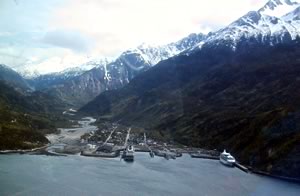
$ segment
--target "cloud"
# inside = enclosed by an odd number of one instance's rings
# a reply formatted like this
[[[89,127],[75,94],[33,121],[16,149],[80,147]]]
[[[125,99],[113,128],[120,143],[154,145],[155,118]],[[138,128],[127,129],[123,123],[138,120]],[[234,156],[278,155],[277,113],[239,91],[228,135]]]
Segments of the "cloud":
[[[35,56],[31,56],[21,68],[18,69],[22,71],[22,72],[26,72],[33,73],[37,72],[41,74],[43,74],[62,71],[68,68],[74,67],[75,66],[79,66],[86,62],[88,59],[88,57],[83,55],[74,54],[72,51],[68,50],[64,50],[60,52],[60,55],[55,55],[49,56],[45,58],[40,59],[42,58]]]
[[[42,40],[43,43],[50,44],[56,47],[60,47],[69,49],[75,52],[82,53],[89,53],[91,48],[93,47],[93,44],[92,39],[86,36],[82,33],[80,31],[62,30],[53,30],[55,31],[50,31],[46,33]]]
[[[54,28],[66,28],[75,29],[88,35],[96,39],[95,50],[103,52],[107,55],[114,55],[119,52],[120,48],[134,47],[142,42],[146,42],[152,44],[165,44],[179,39],[191,33],[213,31],[224,26],[253,9],[259,9],[255,6],[259,3],[254,0],[216,0],[212,1],[202,0],[110,0],[72,0],[66,2],[65,6],[58,9],[55,14],[50,23]],[[109,40],[107,36],[114,39]]]
[[[0,63],[4,63],[18,68],[27,65],[43,72],[60,70],[65,67],[83,61],[87,56],[94,57],[115,57],[125,50],[136,46],[144,42],[151,44],[164,44],[178,40],[192,33],[215,31],[225,26],[252,10],[257,10],[268,0],[215,0],[211,1],[205,0],[52,0],[48,1],[34,0],[17,0],[17,4],[12,0],[0,0],[0,29],[4,30],[0,34]]]

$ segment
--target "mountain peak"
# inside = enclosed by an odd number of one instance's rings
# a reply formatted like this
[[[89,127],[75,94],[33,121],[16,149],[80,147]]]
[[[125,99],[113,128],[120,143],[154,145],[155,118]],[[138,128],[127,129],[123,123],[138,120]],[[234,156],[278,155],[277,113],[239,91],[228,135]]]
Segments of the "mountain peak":
[[[269,0],[259,11],[261,14],[278,17],[281,17],[286,14],[292,11],[297,8],[300,4],[298,0]]]
[[[288,22],[300,20],[300,6],[298,7],[294,10],[291,12],[287,14],[282,17],[285,21],[290,21]]]
[[[10,70],[13,69],[4,64],[0,64],[0,68],[2,69],[6,69]]]

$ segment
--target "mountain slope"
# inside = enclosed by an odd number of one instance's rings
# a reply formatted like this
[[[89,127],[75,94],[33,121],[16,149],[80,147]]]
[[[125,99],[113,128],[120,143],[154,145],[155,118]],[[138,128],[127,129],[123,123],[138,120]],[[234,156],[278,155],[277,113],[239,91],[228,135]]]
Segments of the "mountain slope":
[[[198,50],[204,45],[212,45],[225,44],[235,49],[238,42],[242,41],[246,41],[250,39],[254,39],[260,42],[267,44],[273,45],[279,43],[285,43],[295,39],[300,35],[299,10],[300,5],[298,2],[287,0],[270,0],[266,5],[257,11],[251,11],[237,20],[232,23],[224,28],[210,34],[202,43],[198,44],[195,48],[190,50]]]
[[[298,145],[300,141],[300,126],[299,122],[300,102],[299,81],[300,69],[300,41],[296,40],[287,44],[272,46],[261,43],[250,43],[241,42],[237,44],[237,50],[233,51],[230,46],[222,45],[217,46],[204,45],[202,49],[187,56],[183,55],[162,62],[145,73],[141,74],[135,78],[126,86],[119,90],[105,92],[101,94],[94,100],[82,108],[80,111],[124,124],[145,127],[151,132],[156,131],[164,137],[169,137],[182,144],[223,150],[224,148],[228,149],[243,163],[258,169],[280,175],[300,178],[300,163]]]
[[[1,90],[0,99],[0,150],[13,149],[25,149],[39,147],[48,143],[48,140],[44,136],[44,134],[56,131],[55,123],[63,118],[60,115],[66,105],[57,99],[41,92],[28,92],[24,94],[13,87],[8,85],[5,81],[0,80],[0,92]]]
[[[23,91],[29,91],[33,89],[31,87],[28,83],[24,78],[15,71],[10,68],[7,66],[0,64],[0,80],[2,80],[11,85],[18,90]]]
[[[103,64],[98,66],[75,77],[69,78],[61,82],[57,83],[45,91],[51,94],[58,96],[67,102],[75,105],[76,106],[85,104],[101,93],[107,90],[111,90],[120,88],[125,85],[131,80],[139,74],[149,69],[160,61],[176,55],[185,50],[192,47],[201,42],[206,37],[202,34],[192,34],[185,38],[176,42],[163,46],[158,46],[154,47],[143,44],[135,49],[128,50],[124,52],[114,61],[108,64]],[[37,79],[33,83],[41,84],[41,80]]]
[[[266,15],[278,17],[282,17],[283,15],[292,11],[298,7],[300,6],[299,2],[294,0],[270,0],[260,9],[259,10],[260,13]]]
[[[62,85],[66,82],[71,80],[76,77],[81,75],[87,71],[97,67],[101,67],[106,65],[109,63],[108,59],[101,59],[97,60],[89,61],[77,67],[69,68],[64,70],[60,72],[51,73],[28,78],[27,81],[37,90],[41,90],[50,88]]]

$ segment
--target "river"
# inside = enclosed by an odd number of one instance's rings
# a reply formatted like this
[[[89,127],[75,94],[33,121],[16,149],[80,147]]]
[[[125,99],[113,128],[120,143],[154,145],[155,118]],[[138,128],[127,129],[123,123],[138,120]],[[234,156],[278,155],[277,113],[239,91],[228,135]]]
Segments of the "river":
[[[96,121],[97,120],[91,117],[85,117],[78,121],[79,127],[67,128],[61,128],[59,129],[60,133],[58,134],[51,134],[47,135],[47,139],[53,144],[63,143],[69,145],[78,144],[80,141],[80,137],[86,133],[88,133],[92,131],[96,131],[98,129],[96,126],[92,125],[90,125]]]

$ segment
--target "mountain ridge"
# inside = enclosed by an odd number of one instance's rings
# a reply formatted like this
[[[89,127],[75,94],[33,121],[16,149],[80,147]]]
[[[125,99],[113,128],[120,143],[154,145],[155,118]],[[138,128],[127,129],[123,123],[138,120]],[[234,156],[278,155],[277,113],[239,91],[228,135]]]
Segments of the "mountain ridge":
[[[33,90],[29,83],[17,72],[9,67],[5,65],[1,64],[0,65],[0,80],[4,81],[8,84],[14,87],[16,90],[25,92],[27,91],[31,91]]]
[[[116,59],[109,63],[95,67],[76,76],[71,76],[65,80],[64,79],[56,78],[52,79],[50,74],[50,79],[44,76],[43,76],[31,81],[32,84],[36,83],[40,87],[44,89],[43,91],[47,92],[53,95],[56,95],[67,102],[79,106],[84,104],[91,100],[104,91],[117,89],[122,87],[139,74],[151,68],[158,62],[178,54],[187,49],[195,45],[205,38],[205,34],[192,34],[178,41],[163,46],[149,47],[145,45],[141,45],[134,49],[128,50],[124,52]],[[39,80],[44,78],[47,80]]]
[[[225,148],[230,150],[241,162],[254,168],[278,175],[300,178],[299,167],[300,161],[297,150],[293,151],[300,141],[300,124],[298,124],[300,107],[299,96],[299,60],[300,39],[291,42],[270,46],[263,43],[252,43],[242,42],[237,45],[237,50],[233,51],[229,46],[224,45],[216,47],[205,46],[200,50],[188,56],[182,55],[163,61],[148,71],[137,76],[126,86],[118,90],[104,92],[91,102],[83,107],[79,111],[87,114],[96,116],[103,121],[117,121],[122,124],[146,128],[149,134],[160,135],[185,145],[222,150]]]
[[[256,11],[251,11],[246,14],[233,22],[227,26],[217,31],[213,32],[200,44],[189,50],[189,51],[197,50],[206,44],[210,44],[214,45],[221,44],[226,44],[230,45],[234,50],[238,41],[245,38],[248,39],[255,39],[264,42],[271,45],[279,43],[286,42],[296,39],[300,34],[300,27],[299,12],[296,11],[300,8],[300,3],[298,2],[287,0],[283,4],[281,0],[270,0],[260,9]],[[275,11],[280,8],[286,6],[289,8],[284,10],[280,16],[275,16],[270,13],[266,12],[266,10],[270,10],[269,6],[275,4],[272,8],[274,12]],[[287,16],[294,15],[293,19]]]

